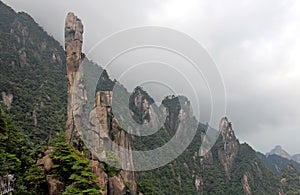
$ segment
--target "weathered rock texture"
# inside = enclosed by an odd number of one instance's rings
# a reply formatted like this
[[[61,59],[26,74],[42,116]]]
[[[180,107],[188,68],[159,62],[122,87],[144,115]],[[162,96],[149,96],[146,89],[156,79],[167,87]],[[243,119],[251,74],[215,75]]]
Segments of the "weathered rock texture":
[[[115,176],[110,178],[109,179],[109,194],[112,195],[121,195],[126,194],[126,188],[122,180],[122,178]]]
[[[125,167],[128,169],[133,170],[133,164],[131,150],[131,142],[125,131],[120,129],[117,119],[113,117],[111,110],[112,96],[112,91],[100,91],[96,93],[95,108],[91,111],[90,116],[90,127],[88,132],[87,143],[89,143],[89,146],[95,149],[94,156],[97,156],[100,161],[104,161],[111,165],[120,167]],[[136,194],[136,190],[135,173],[132,171],[127,171],[121,170],[120,173],[115,176],[102,181],[102,185],[108,184],[107,188],[108,194],[123,194],[126,190],[125,182],[130,183],[130,190],[131,194]],[[116,162],[109,162],[112,160],[108,157],[112,155],[116,157]],[[96,150],[101,149],[102,151]]]
[[[83,25],[80,19],[72,13],[68,13],[65,22],[65,41],[66,63],[67,68],[68,86],[68,108],[67,106],[68,117],[66,126],[67,130],[66,132],[70,143],[74,137],[78,136],[78,131],[76,126],[74,120],[75,113],[73,112],[72,105],[74,91],[75,80],[81,77],[77,75],[81,61],[81,57],[83,40]]]
[[[120,131],[117,119],[114,118],[111,112],[112,95],[112,91],[100,91],[96,94],[95,105],[94,109],[90,113],[90,129],[84,136],[81,129],[82,123],[82,116],[87,99],[84,80],[82,79],[81,62],[83,36],[83,26],[80,20],[72,12],[67,15],[65,26],[65,43],[67,70],[68,82],[68,107],[67,134],[69,143],[78,148],[77,143],[85,136],[87,142],[89,147],[97,151],[91,151],[92,155],[90,163],[97,178],[96,182],[102,187],[104,188],[103,194],[109,194],[113,195],[123,194],[128,190],[125,182],[130,183],[130,190],[131,194],[136,194],[136,189],[135,176],[134,172],[120,170],[114,175],[110,177],[110,173],[104,171],[105,167],[111,165],[104,161],[110,157],[113,152],[121,168],[122,167],[132,167],[128,169],[133,170],[133,165],[131,152],[131,143],[125,131]],[[99,155],[99,149],[107,149],[103,151]],[[113,143],[109,142],[110,138],[114,141]]]
[[[47,184],[48,184],[48,194],[51,195],[59,195],[64,188],[64,184],[60,181],[52,177],[52,175],[48,173],[50,173],[53,167],[53,163],[50,156],[53,152],[54,148],[53,147],[49,147],[43,154],[42,158],[41,158],[37,161],[37,165],[39,166],[43,166],[45,171]]]
[[[2,94],[2,100],[3,104],[8,108],[6,109],[10,109],[13,101],[13,95],[12,93],[3,91]]]
[[[53,153],[53,147],[49,147],[44,153],[44,155],[41,159],[40,158],[37,162],[38,167],[39,165],[43,165],[46,173],[49,173],[51,170],[53,166],[52,159],[51,161],[50,154]]]
[[[247,173],[244,174],[243,177],[241,181],[244,193],[246,194],[244,195],[250,195],[252,194],[251,191],[250,183],[252,183],[252,179],[253,181],[251,174],[247,172]]]
[[[99,162],[99,160],[94,156],[92,156],[92,159],[90,161],[90,165],[91,165],[93,169],[92,171],[96,177],[97,178],[95,182],[100,186],[103,188],[102,194],[105,195],[107,195],[108,183],[108,176],[101,167],[104,167],[104,164]]]
[[[218,157],[220,160],[220,161],[224,168],[227,178],[230,179],[230,174],[233,164],[238,152],[238,148],[239,144],[236,138],[231,124],[225,116],[220,122],[220,128],[219,126],[220,132],[220,133],[223,143],[223,147],[218,148]]]
[[[138,119],[140,123],[145,124],[149,123],[150,121],[150,104],[149,102],[143,93],[142,93],[143,91],[138,88],[135,90],[134,99],[134,105],[137,110],[138,115]]]
[[[132,120],[133,119],[129,125],[127,132],[129,132],[135,135],[141,136],[141,133],[147,133],[152,134],[148,132],[150,132],[156,129],[158,129],[162,127],[164,122],[165,116],[162,115],[159,107],[155,104],[154,105],[154,100],[150,97],[148,93],[138,86],[134,90],[132,94],[130,95],[129,100],[129,105],[130,113],[129,118],[130,116]],[[167,112],[165,109],[165,113],[167,116]]]

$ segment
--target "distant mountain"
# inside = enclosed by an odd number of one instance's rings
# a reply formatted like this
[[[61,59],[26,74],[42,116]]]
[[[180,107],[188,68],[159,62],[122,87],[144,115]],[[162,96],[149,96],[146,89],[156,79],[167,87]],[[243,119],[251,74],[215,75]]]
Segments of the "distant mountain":
[[[285,158],[289,160],[292,160],[296,162],[300,163],[300,154],[291,155],[287,152],[279,145],[278,145],[268,153],[265,155],[267,156],[275,154],[275,155]]]
[[[260,159],[271,171],[277,175],[280,175],[285,168],[289,165],[293,165],[293,166],[296,170],[300,172],[300,164],[293,160],[290,160],[288,159],[275,154],[267,155],[265,155],[261,153],[257,152],[257,155]]]
[[[165,144],[174,137],[179,130],[188,135],[191,129],[198,129],[191,143],[179,157],[166,165],[153,170],[136,172],[137,190],[139,194],[264,194],[299,194],[299,174],[296,170],[297,166],[289,165],[278,175],[274,174],[264,161],[274,158],[279,159],[278,166],[287,162],[275,156],[275,152],[286,156],[284,152],[277,150],[265,157],[259,158],[254,150],[246,143],[241,144],[236,137],[231,122],[225,117],[220,120],[220,133],[213,147],[204,155],[200,149],[209,126],[198,122],[192,114],[189,100],[185,97],[167,96],[162,103],[165,107],[163,111],[168,114],[164,125],[155,133],[149,136],[132,136],[126,133],[116,125],[109,125],[108,134],[112,140],[125,141],[124,137],[130,137],[132,148],[138,150],[148,150]],[[37,144],[48,145],[47,141],[58,132],[65,130],[67,99],[67,83],[65,61],[65,51],[57,41],[49,35],[26,13],[17,13],[0,1],[0,82],[1,102],[6,112],[14,116],[13,120],[23,133],[29,137]],[[82,153],[66,144],[63,137],[54,144],[54,151],[51,155],[52,146],[43,152],[42,157],[34,147],[32,151],[38,157],[44,158],[45,164],[38,164],[32,159],[26,160],[28,149],[23,147],[27,141],[26,136],[17,136],[15,129],[6,124],[7,119],[1,115],[0,120],[1,131],[0,136],[0,170],[2,174],[7,171],[7,162],[14,162],[9,171],[21,176],[25,172],[27,177],[23,180],[17,177],[17,182],[23,181],[22,185],[15,185],[21,193],[15,194],[28,194],[25,187],[34,191],[39,190],[39,193],[28,193],[32,194],[47,194],[48,184],[59,185],[66,190],[73,190],[90,185],[89,179],[93,178],[90,172],[89,162]],[[149,108],[148,103],[152,103],[152,99],[148,93],[141,88],[137,88],[131,97],[129,106],[134,116],[124,115],[125,119],[132,117],[139,123],[150,123],[156,121],[154,116],[160,107]],[[128,189],[129,184],[116,177],[120,171],[104,164],[96,164],[95,169],[102,173],[96,177],[107,185],[120,183],[120,189],[126,189],[122,194],[136,194]],[[100,90],[111,91],[111,87],[115,82],[110,80],[105,71],[101,79],[108,81],[98,89]],[[94,75],[98,66],[92,64],[88,75],[99,76]],[[108,194],[120,194],[108,189]],[[117,124],[116,120],[111,120],[108,124]],[[53,167],[49,161],[49,156],[53,161]],[[7,137],[7,132],[15,135]],[[81,194],[82,190],[75,193],[66,194]],[[45,166],[50,163],[50,168]],[[115,135],[123,135],[116,138]],[[179,102],[183,102],[180,107]],[[108,117],[113,117],[111,113]],[[110,131],[113,127],[114,131]]]
[[[144,194],[271,194],[275,192],[280,192],[279,180],[260,160],[256,155],[255,151],[247,144],[240,144],[234,133],[231,122],[225,117],[220,122],[220,134],[212,148],[206,153],[202,154],[201,145],[207,132],[208,125],[202,124],[198,124],[198,129],[194,138],[188,147],[178,158],[166,165],[157,169],[143,172],[137,172],[138,191]],[[176,97],[168,97],[162,102],[168,107],[167,111],[176,110],[166,122],[165,127],[160,131],[150,136],[144,137],[137,137],[133,139],[133,148],[141,150],[147,150],[152,149],[153,145],[162,145],[168,142],[172,137],[176,130],[187,132],[192,128],[191,124],[197,122],[189,112],[189,106],[179,108],[176,102]],[[180,120],[184,125],[178,126]],[[136,111],[143,110],[142,108],[137,108]],[[185,106],[190,104],[181,104]],[[184,101],[188,101],[185,97]]]
[[[291,159],[291,158],[290,154],[285,151],[280,145],[278,145],[268,153],[266,154],[267,156],[275,154],[282,157],[287,159]]]
[[[300,163],[300,154],[295,154],[297,155],[294,155],[291,157],[292,159],[293,160],[299,163]]]

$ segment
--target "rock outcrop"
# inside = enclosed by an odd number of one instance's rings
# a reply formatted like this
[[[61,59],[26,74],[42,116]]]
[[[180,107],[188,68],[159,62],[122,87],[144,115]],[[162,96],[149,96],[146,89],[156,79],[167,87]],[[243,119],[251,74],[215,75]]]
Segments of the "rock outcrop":
[[[280,180],[281,192],[282,190],[281,194],[300,194],[300,173],[292,166],[294,165],[288,165],[282,172]]]
[[[121,195],[126,194],[126,187],[123,182],[122,179],[122,178],[115,176],[110,178],[109,179],[109,195]]]
[[[87,143],[90,145],[88,146],[94,149],[93,157],[95,156],[101,161],[107,162],[108,166],[113,166],[117,168],[125,167],[130,170],[133,170],[133,164],[131,150],[131,141],[128,136],[126,132],[120,128],[119,124],[117,119],[113,117],[111,110],[112,98],[112,91],[100,91],[96,93],[95,108],[91,111],[90,116],[90,127],[88,133]],[[136,194],[136,190],[135,173],[131,171],[120,170],[119,174],[110,178],[102,182],[103,184],[108,183],[108,194],[124,194],[120,192],[126,192],[126,187],[124,183],[126,182],[130,184],[130,190],[131,194]],[[116,159],[112,159],[113,156]],[[101,151],[98,150],[100,147]]]
[[[93,169],[92,171],[96,177],[97,178],[95,182],[100,186],[103,188],[102,194],[105,195],[107,195],[108,187],[108,176],[103,169],[104,165],[103,163],[99,162],[99,160],[94,156],[92,156],[92,159],[90,161],[90,165],[91,165]]]
[[[136,194],[136,189],[135,176],[134,172],[121,170],[121,167],[127,167],[131,170],[133,165],[131,152],[131,143],[125,131],[121,131],[117,119],[114,118],[111,111],[112,95],[112,91],[100,91],[96,93],[94,109],[90,113],[89,121],[90,125],[88,132],[82,132],[82,118],[87,99],[84,80],[82,78],[81,63],[83,36],[83,26],[80,20],[73,13],[69,13],[66,18],[65,27],[65,43],[67,70],[68,82],[68,103],[67,136],[69,144],[70,144],[78,148],[78,139],[80,143],[85,135],[87,146],[92,150],[90,163],[97,178],[97,183],[104,189],[103,194],[122,194],[130,189],[131,194]],[[116,166],[112,177],[110,171],[104,168],[108,166]],[[125,184],[125,182],[130,184],[129,189]],[[111,161],[115,161],[109,163],[106,161]],[[99,150],[104,150],[100,152]]]
[[[251,182],[252,178],[251,174],[247,172],[247,173],[244,174],[242,179],[241,182],[243,189],[243,190],[245,194],[245,195],[249,195],[253,194],[251,192],[250,182],[251,184],[252,180]]]
[[[66,63],[67,68],[68,86],[68,104],[67,109],[68,117],[66,126],[67,130],[66,131],[68,138],[70,144],[74,138],[79,136],[78,126],[76,126],[74,121],[75,113],[73,112],[72,103],[74,96],[74,89],[75,81],[80,79],[80,75],[78,75],[78,72],[81,61],[82,48],[83,40],[83,25],[80,19],[72,13],[68,13],[65,22],[65,41]]]
[[[50,156],[53,153],[54,149],[53,147],[48,147],[48,149],[44,152],[42,157],[37,161],[37,165],[39,166],[43,166],[45,171],[47,184],[48,186],[48,194],[51,195],[59,195],[64,188],[64,183],[55,178],[50,174],[49,174],[53,168],[53,163]]]
[[[131,104],[132,104],[131,108],[133,113],[132,114],[132,115],[136,115],[136,122],[141,124],[145,124],[149,123],[151,118],[150,115],[150,105],[154,102],[152,98],[150,98],[148,94],[144,91],[143,91],[141,87],[136,87],[130,98]]]
[[[230,179],[230,173],[235,159],[237,155],[238,151],[239,144],[236,138],[231,124],[226,117],[225,117],[221,119],[219,129],[220,129],[220,133],[222,140],[223,146],[219,148],[218,149],[218,157],[220,161],[224,168],[227,178]]]
[[[8,108],[6,109],[10,109],[12,105],[13,99],[13,95],[12,93],[3,91],[2,94],[2,103]]]

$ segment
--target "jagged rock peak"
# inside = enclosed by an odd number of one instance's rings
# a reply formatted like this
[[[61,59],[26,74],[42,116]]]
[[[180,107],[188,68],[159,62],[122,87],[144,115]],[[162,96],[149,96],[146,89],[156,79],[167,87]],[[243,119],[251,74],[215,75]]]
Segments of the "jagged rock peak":
[[[81,55],[83,39],[83,25],[80,19],[71,12],[67,15],[65,22],[65,46],[67,61],[67,65],[68,71],[76,72],[79,66],[79,64],[81,60]]]
[[[78,40],[82,42],[83,40],[82,33],[83,35],[83,25],[81,21],[74,13],[70,12],[67,15],[65,22],[65,32],[66,32],[65,36],[67,39],[67,36],[72,35],[76,41],[77,40]]]
[[[222,148],[218,148],[218,156],[222,165],[223,165],[227,178],[230,179],[231,171],[234,161],[238,152],[239,146],[238,140],[236,138],[234,132],[232,128],[232,125],[227,118],[228,117],[223,117],[220,122],[219,131],[220,129],[220,134],[222,137],[223,146]]]
[[[229,121],[227,117],[223,117],[220,122],[219,127],[220,132],[224,140],[225,139],[236,139],[234,132],[232,128],[232,123],[230,122]]]
[[[154,103],[154,100],[153,99],[142,87],[138,86],[134,89],[133,94],[136,96],[143,96],[143,98],[147,100],[149,103],[150,104]]]
[[[274,146],[276,147],[269,152],[271,153],[267,153],[266,156],[272,155],[274,154],[290,160],[291,159],[291,155],[282,148],[282,146],[278,145],[276,146]]]
[[[149,123],[151,119],[150,114],[150,105],[154,103],[154,101],[147,92],[143,90],[140,86],[139,86],[135,88],[129,99],[130,104],[130,108],[132,112],[133,113],[131,114],[136,116],[134,117],[137,123],[141,124],[145,124]]]

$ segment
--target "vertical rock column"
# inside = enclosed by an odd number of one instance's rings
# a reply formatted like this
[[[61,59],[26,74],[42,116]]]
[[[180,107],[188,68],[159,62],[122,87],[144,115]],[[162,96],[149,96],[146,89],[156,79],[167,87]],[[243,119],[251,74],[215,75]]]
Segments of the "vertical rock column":
[[[75,126],[73,109],[72,108],[72,102],[74,86],[74,82],[81,62],[81,55],[83,39],[83,25],[80,19],[72,13],[68,13],[65,22],[65,43],[66,61],[68,81],[68,103],[67,108],[68,116],[66,126],[66,131],[69,143],[71,143],[74,137],[76,137],[78,133]]]

